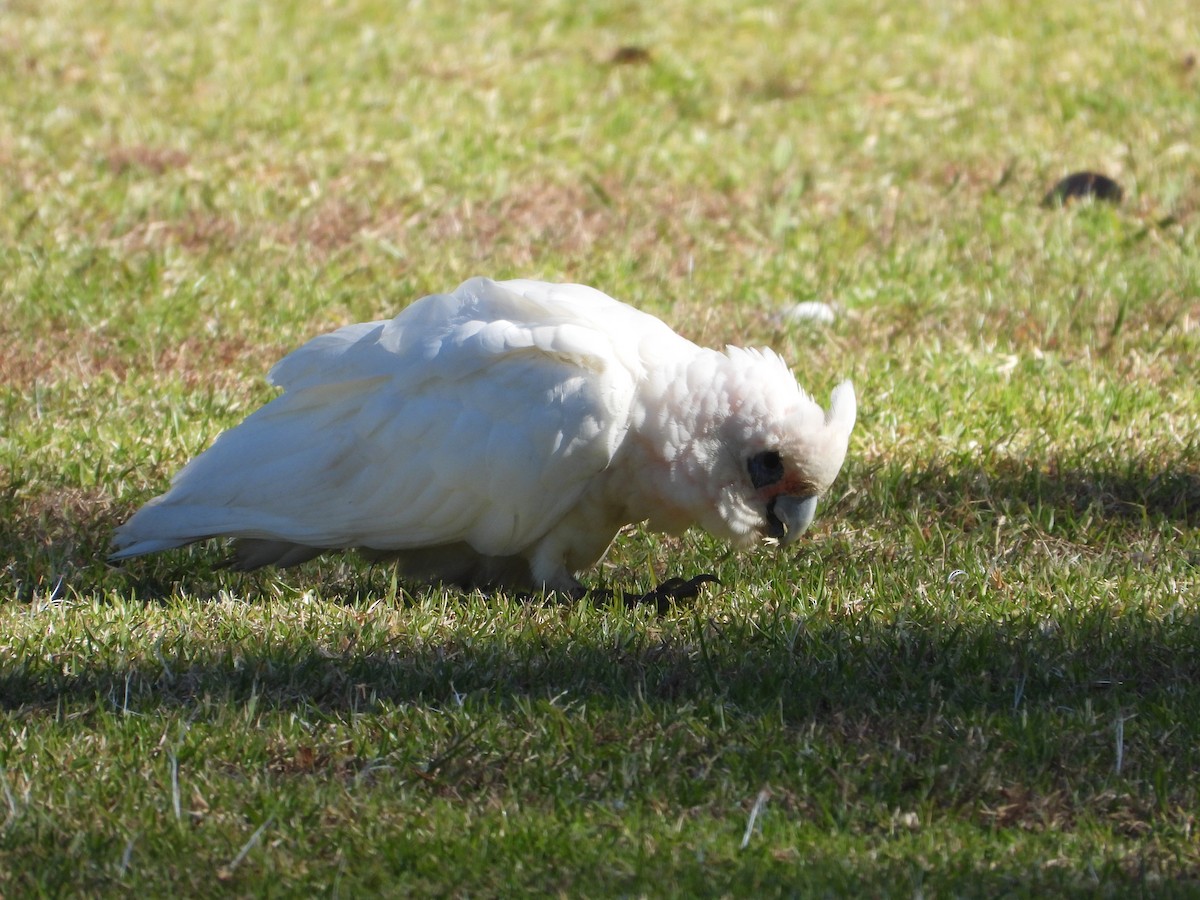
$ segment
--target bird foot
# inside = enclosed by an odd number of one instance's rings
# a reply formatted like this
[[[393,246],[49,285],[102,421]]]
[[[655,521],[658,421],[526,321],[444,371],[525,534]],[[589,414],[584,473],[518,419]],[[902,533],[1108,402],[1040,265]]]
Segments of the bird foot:
[[[669,578],[650,591],[643,594],[626,593],[622,595],[622,600],[626,608],[631,609],[647,605],[653,605],[660,616],[665,615],[669,608],[681,601],[698,598],[702,586],[707,583],[720,584],[719,580],[711,574],[704,573],[689,579],[675,577]],[[589,594],[596,603],[609,603],[614,595],[612,591],[590,591]]]

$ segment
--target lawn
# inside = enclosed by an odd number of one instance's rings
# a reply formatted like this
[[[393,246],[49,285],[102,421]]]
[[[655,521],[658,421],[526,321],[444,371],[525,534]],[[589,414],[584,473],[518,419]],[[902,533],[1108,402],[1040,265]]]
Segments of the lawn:
[[[1030,2],[612,2],[216,3],[14,0],[0,5],[0,893],[5,896],[132,895],[994,896],[1200,894],[1200,536],[1200,142],[1200,11],[1191,0]],[[735,554],[703,535],[624,534],[588,583],[642,591],[670,576],[713,571],[723,584],[665,612],[398,583],[391,569],[335,556],[282,572],[230,573],[220,546],[197,546],[114,567],[104,562],[111,531],[217,435],[272,396],[266,369],[313,334],[383,316],[476,274],[585,282],[659,316],[696,342],[774,347],[822,402],[843,376],[856,381],[860,416],[843,473],[799,547]],[[1041,203],[1053,184],[1075,170],[1103,171],[1122,185],[1122,202]],[[799,301],[829,303],[832,324],[788,317]]]

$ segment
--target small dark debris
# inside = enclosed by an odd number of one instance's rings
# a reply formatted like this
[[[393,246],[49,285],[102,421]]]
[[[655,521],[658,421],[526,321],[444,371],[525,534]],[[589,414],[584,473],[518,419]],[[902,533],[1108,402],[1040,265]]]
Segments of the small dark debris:
[[[611,65],[637,65],[648,64],[653,61],[650,51],[643,47],[635,45],[624,45],[614,51],[609,60]]]
[[[646,594],[639,596],[625,596],[624,601],[627,608],[633,608],[643,605],[654,605],[659,616],[665,615],[671,606],[683,601],[697,598],[703,585],[707,583],[721,584],[718,578],[708,573],[704,573],[687,580],[677,577],[671,577]]]
[[[1190,72],[1196,68],[1197,64],[1197,54],[1194,52],[1187,52],[1183,57],[1181,61],[1181,67],[1184,72]]]
[[[675,577],[669,578],[652,590],[644,594],[623,593],[622,598],[626,609],[633,609],[643,606],[653,606],[660,617],[666,614],[672,606],[684,601],[697,598],[703,585],[711,583],[719,585],[722,583],[713,575],[704,573],[689,579]],[[614,595],[611,590],[594,588],[586,591],[586,596],[598,607],[602,608],[613,601]]]
[[[1043,198],[1042,205],[1048,207],[1062,206],[1068,204],[1071,200],[1088,197],[1117,204],[1122,200],[1123,194],[1122,188],[1112,179],[1102,174],[1091,172],[1076,172],[1060,180]]]

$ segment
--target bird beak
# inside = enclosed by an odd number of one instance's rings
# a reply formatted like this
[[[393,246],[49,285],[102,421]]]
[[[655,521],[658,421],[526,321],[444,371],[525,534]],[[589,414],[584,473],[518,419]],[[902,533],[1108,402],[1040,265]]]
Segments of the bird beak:
[[[818,496],[799,497],[780,495],[772,499],[767,509],[770,536],[777,539],[781,547],[791,544],[810,526],[815,516]]]

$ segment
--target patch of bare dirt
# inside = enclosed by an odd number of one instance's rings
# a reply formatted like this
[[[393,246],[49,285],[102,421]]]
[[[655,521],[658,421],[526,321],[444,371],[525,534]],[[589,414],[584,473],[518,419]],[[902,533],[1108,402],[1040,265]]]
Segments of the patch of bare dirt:
[[[744,224],[754,219],[753,197],[744,192],[691,190],[674,185],[629,184],[612,178],[568,183],[540,182],[523,184],[493,200],[405,198],[380,203],[361,196],[361,187],[345,178],[327,184],[312,204],[283,219],[244,221],[220,210],[194,209],[184,215],[151,212],[146,219],[108,237],[125,252],[151,251],[168,246],[199,253],[266,241],[280,247],[298,247],[319,260],[348,252],[375,253],[379,244],[387,244],[405,258],[421,259],[432,245],[458,244],[480,271],[536,269],[544,258],[590,257],[598,250],[619,245],[653,270],[673,277],[687,275],[702,254],[734,253],[768,243],[767,237]],[[109,164],[116,172],[132,166],[158,173],[187,160],[145,148],[129,148],[111,152]]]
[[[728,241],[753,241],[734,227],[737,220],[746,214],[750,201],[742,195],[699,192],[682,193],[675,187],[635,188],[609,180],[604,182],[526,186],[488,204],[463,203],[439,212],[428,221],[428,230],[436,239],[467,239],[481,258],[493,257],[501,251],[509,266],[530,266],[546,255],[587,256],[598,247],[620,244],[640,259],[667,263],[666,269],[675,275],[685,275],[699,247],[698,233],[724,232]]]
[[[166,246],[173,246],[192,253],[201,253],[228,249],[249,237],[235,219],[207,210],[192,210],[180,218],[153,218],[139,222],[124,232],[111,234],[110,239],[117,243],[124,251],[134,253],[154,250]]]
[[[1004,828],[1019,828],[1026,831],[1069,830],[1073,827],[1077,812],[1068,795],[1062,790],[1036,791],[1020,785],[1002,787],[992,802],[983,804],[981,812],[982,819],[992,825]]]
[[[699,243],[697,221],[711,234],[714,224],[727,226],[730,241],[753,240],[734,229],[735,221],[750,209],[747,197],[718,193],[684,192],[665,187],[644,190],[611,182],[548,183],[524,185],[493,201],[455,199],[439,204],[409,202],[374,206],[330,192],[297,221],[266,227],[267,237],[282,245],[302,245],[325,255],[342,252],[356,244],[382,241],[417,259],[430,244],[464,244],[471,257],[481,261],[502,259],[507,269],[533,267],[540,259],[551,256],[584,256],[598,247],[620,244],[641,257],[668,261],[671,272],[685,274]]]
[[[140,170],[155,175],[161,175],[170,170],[184,168],[190,161],[190,156],[180,149],[140,145],[116,146],[109,149],[104,156],[105,162],[112,173],[120,175],[133,170]]]
[[[123,380],[129,373],[149,371],[175,374],[189,387],[242,382],[246,372],[259,370],[263,373],[284,354],[283,348],[254,344],[241,335],[219,339],[195,336],[142,357],[132,357],[119,350],[111,338],[102,334],[90,334],[81,340],[78,334],[52,333],[32,338],[0,330],[0,381],[19,390],[30,390],[37,384],[47,385],[69,380],[85,384],[104,374]]]

